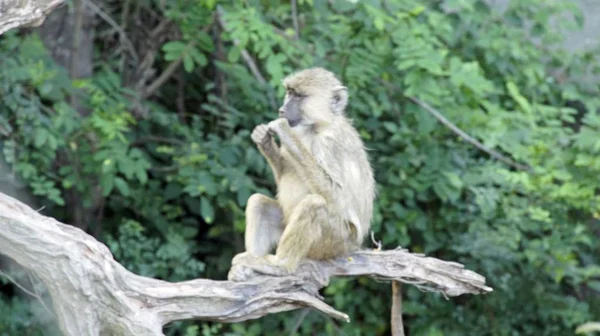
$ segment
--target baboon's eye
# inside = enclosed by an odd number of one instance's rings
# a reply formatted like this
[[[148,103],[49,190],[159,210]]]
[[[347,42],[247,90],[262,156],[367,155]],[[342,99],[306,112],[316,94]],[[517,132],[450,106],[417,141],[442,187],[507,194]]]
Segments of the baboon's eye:
[[[296,91],[291,91],[291,95],[296,98],[302,98],[306,96]]]

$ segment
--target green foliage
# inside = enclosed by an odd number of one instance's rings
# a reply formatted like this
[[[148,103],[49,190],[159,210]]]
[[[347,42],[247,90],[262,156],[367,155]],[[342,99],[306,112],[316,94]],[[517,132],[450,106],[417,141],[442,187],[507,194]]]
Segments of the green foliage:
[[[0,299],[0,336],[22,335],[25,334],[35,336],[42,336],[44,335],[41,330],[41,326],[37,323],[33,313],[29,304],[20,298],[16,297],[8,298],[3,295]]]
[[[31,192],[46,206],[46,213],[69,223],[79,220],[75,212],[92,213],[87,230],[100,234],[120,262],[135,273],[174,281],[199,277],[224,279],[232,256],[243,248],[244,206],[251,193],[273,194],[273,183],[268,167],[248,137],[253,126],[277,117],[270,97],[282,97],[281,79],[288,73],[309,66],[324,66],[338,73],[350,91],[349,113],[369,149],[379,186],[373,229],[388,249],[399,245],[447,260],[455,260],[486,277],[495,291],[489,295],[462,297],[450,300],[405,285],[405,324],[411,335],[569,335],[582,323],[600,317],[600,269],[598,240],[600,151],[599,85],[585,78],[598,75],[599,58],[593,51],[568,53],[560,47],[562,27],[581,26],[582,14],[568,1],[514,0],[504,12],[493,11],[482,0],[420,1],[298,1],[299,40],[295,38],[290,2],[252,1],[240,2],[166,2],[161,14],[176,24],[178,32],[157,46],[158,74],[176,64],[178,80],[168,81],[146,100],[122,79],[117,61],[98,52],[94,76],[84,80],[70,80],[65,69],[55,64],[36,34],[5,34],[0,41],[0,129],[2,156]],[[323,291],[327,301],[349,314],[353,322],[342,325],[312,312],[303,319],[298,334],[389,335],[390,286],[366,278],[336,279]],[[166,328],[167,335],[280,335],[294,328],[300,312],[290,312],[230,325],[178,321]],[[415,97],[439,109],[447,119],[490,148],[532,168],[528,171],[518,170],[492,158],[452,132],[407,97]],[[23,302],[0,299],[1,320],[12,334],[31,318]],[[242,51],[248,52],[267,81],[263,84],[249,68]],[[185,95],[176,94],[180,80],[185,82]],[[223,28],[216,17],[218,7],[222,12]],[[98,40],[97,49],[109,48]]]
[[[118,239],[111,236],[106,237],[106,243],[117,259],[127,268],[137,274],[154,278],[169,279],[176,281],[185,280],[195,276],[204,271],[205,264],[190,257],[196,252],[197,248],[193,242],[187,241],[185,236],[175,232],[169,232],[162,242],[158,237],[147,237],[144,233],[144,227],[138,223],[130,220],[121,224],[118,229]]]

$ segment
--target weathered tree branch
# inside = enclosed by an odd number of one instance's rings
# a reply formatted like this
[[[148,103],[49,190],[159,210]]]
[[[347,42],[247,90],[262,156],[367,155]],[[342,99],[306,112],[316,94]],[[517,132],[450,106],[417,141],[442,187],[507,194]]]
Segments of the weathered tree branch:
[[[332,317],[348,321],[348,316],[325,304],[317,291],[327,285],[330,276],[344,276],[365,275],[380,279],[401,281],[415,285],[424,290],[437,291],[449,296],[485,293],[493,290],[486,286],[484,278],[458,264],[410,253],[402,249],[387,251],[362,251],[334,260],[318,262],[306,260],[294,274],[287,274],[282,270],[266,265],[244,253],[235,257],[229,277],[232,281],[217,281],[202,279],[173,283],[135,275],[116,262],[107,247],[83,231],[40,214],[16,199],[0,193],[0,252],[37,275],[48,289],[61,330],[65,336],[109,334],[128,335],[162,335],[162,326],[174,320],[193,319],[227,322],[234,322],[257,318],[272,313],[307,307],[312,307]]]
[[[1,34],[13,28],[29,26],[29,27],[33,27],[41,25],[48,14],[60,5],[64,3],[64,0],[0,0],[0,34]]]
[[[367,276],[381,280],[395,280],[416,286],[423,291],[438,292],[446,296],[456,296],[464,294],[479,294],[491,292],[492,288],[486,286],[484,277],[472,271],[465,269],[463,265],[455,262],[449,262],[415,253],[410,253],[407,249],[398,248],[394,250],[381,251],[375,250],[364,250],[353,253],[347,256],[325,261],[305,261],[293,275],[287,275],[284,271],[265,264],[260,260],[244,253],[235,257],[228,278],[234,281],[244,281],[251,279],[271,278],[272,276],[283,277],[302,277],[309,281],[313,281],[313,285],[323,287],[327,285],[330,277],[335,276]]]

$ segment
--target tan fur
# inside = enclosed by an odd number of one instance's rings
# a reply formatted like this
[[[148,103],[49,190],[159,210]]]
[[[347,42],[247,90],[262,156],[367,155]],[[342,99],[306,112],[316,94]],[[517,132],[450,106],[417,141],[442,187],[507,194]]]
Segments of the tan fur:
[[[277,119],[266,125],[258,125],[251,136],[272,168],[277,184],[278,193],[276,201],[261,195],[253,195],[249,201],[246,212],[246,248],[249,253],[259,256],[266,256],[272,244],[279,240],[275,256],[267,258],[291,271],[295,270],[302,258],[319,259],[333,258],[358,249],[369,231],[375,195],[375,183],[371,166],[358,133],[343,113],[332,113],[332,102],[337,90],[345,90],[340,81],[330,72],[321,68],[312,68],[290,75],[283,81],[287,90],[292,90],[304,96],[301,107],[303,121],[292,129],[286,119]],[[276,133],[281,143],[280,149],[271,135]]]

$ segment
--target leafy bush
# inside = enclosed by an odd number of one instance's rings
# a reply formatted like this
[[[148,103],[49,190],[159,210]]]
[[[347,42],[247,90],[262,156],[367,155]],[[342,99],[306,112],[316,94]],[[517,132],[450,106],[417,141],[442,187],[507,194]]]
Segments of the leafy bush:
[[[146,100],[121,80],[116,60],[98,52],[94,77],[83,80],[70,80],[65,70],[55,64],[35,34],[6,34],[0,41],[0,130],[3,156],[14,172],[46,206],[45,214],[79,225],[102,238],[125,266],[137,273],[172,280],[206,277],[223,280],[233,255],[243,249],[244,205],[251,193],[273,194],[273,184],[267,165],[249,139],[252,126],[276,117],[274,98],[282,96],[281,79],[292,71],[311,66],[324,66],[339,74],[351,92],[349,113],[369,148],[379,188],[373,229],[386,248],[402,246],[440,258],[457,261],[485,276],[495,292],[484,296],[461,297],[449,300],[405,286],[405,323],[410,335],[570,335],[579,325],[600,315],[598,243],[600,148],[599,86],[585,79],[598,73],[598,58],[593,51],[574,53],[560,49],[561,29],[581,24],[581,13],[569,2],[513,1],[504,12],[491,10],[484,1],[333,1],[302,1],[298,1],[299,32],[295,32],[290,2],[252,1],[216,6],[216,2],[165,2],[160,14],[176,23],[179,33],[163,44],[157,66],[161,71],[182,62],[178,78],[186,84],[183,108],[174,100],[179,84],[171,79]],[[328,301],[351,316],[352,322],[343,325],[311,312],[301,321],[300,334],[388,335],[390,286],[361,278],[335,280],[324,292]],[[294,328],[301,312],[290,312],[230,325],[178,323],[166,328],[169,334],[279,335]],[[460,137],[411,100],[412,96],[440,110],[446,118],[488,147],[532,169],[523,170],[494,159]],[[244,50],[254,59],[266,82],[249,69]],[[70,102],[75,92],[88,112],[82,115]],[[17,316],[26,316],[20,303],[13,306]],[[22,322],[10,317],[10,322],[13,329]]]

